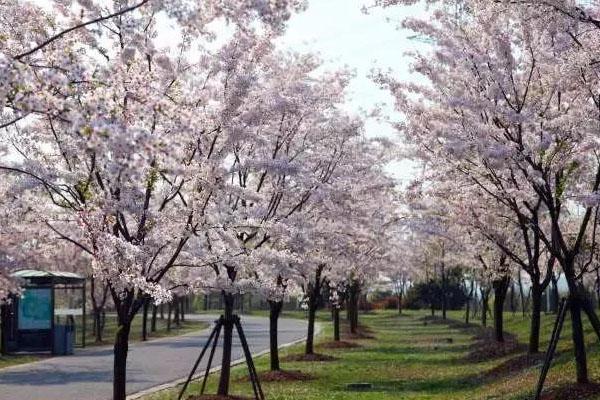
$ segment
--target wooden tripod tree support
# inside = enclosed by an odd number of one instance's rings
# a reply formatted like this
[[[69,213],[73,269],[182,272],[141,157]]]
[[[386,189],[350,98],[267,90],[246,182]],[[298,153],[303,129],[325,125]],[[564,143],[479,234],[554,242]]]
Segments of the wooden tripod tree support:
[[[204,392],[217,345],[221,330],[226,322],[225,318],[222,314],[219,319],[215,321],[215,325],[210,335],[192,369],[178,396],[178,400],[181,400],[199,365],[210,345],[212,345],[202,383],[200,394],[204,394]],[[248,369],[255,400],[265,400],[264,394],[262,390],[248,344],[238,315],[232,315],[233,322],[239,337]]]
[[[569,307],[569,300],[563,298],[560,303],[559,310],[555,321],[551,338],[548,349],[546,353],[545,359],[538,382],[535,396],[535,400],[540,400],[544,384],[553,359],[563,326],[566,313]]]

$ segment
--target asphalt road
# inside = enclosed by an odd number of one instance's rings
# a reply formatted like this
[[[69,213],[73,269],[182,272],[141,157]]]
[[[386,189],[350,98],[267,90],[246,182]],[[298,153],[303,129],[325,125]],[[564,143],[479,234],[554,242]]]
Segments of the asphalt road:
[[[49,358],[38,362],[12,367],[0,370],[0,400],[109,400],[112,395],[112,347],[81,349],[71,356]],[[186,377],[193,365],[208,337],[209,329],[204,331],[176,337],[158,339],[148,342],[131,344],[128,357],[128,394],[134,393]],[[252,353],[258,353],[269,348],[268,318],[242,316],[242,322]],[[279,339],[281,345],[304,338],[306,334],[306,322],[299,320],[281,319],[279,325]],[[243,354],[239,341],[234,339],[233,360],[242,358]],[[218,317],[214,315],[189,315],[190,318],[212,322]],[[220,360],[220,345],[215,355],[214,367]],[[205,360],[198,370],[203,371],[205,367]]]

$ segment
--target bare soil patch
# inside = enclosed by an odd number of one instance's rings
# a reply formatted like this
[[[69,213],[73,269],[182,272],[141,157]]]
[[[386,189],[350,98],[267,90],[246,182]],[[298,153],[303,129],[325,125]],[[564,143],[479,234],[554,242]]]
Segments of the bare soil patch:
[[[253,400],[253,398],[240,396],[231,396],[233,395],[225,396],[205,394],[203,395],[195,395],[191,396],[186,400]]]
[[[504,332],[504,342],[500,342],[496,341],[493,329],[489,328],[480,328],[473,338],[474,342],[470,352],[466,355],[466,360],[474,362],[488,361],[488,360],[502,357],[522,351],[527,349],[525,346],[519,343],[517,338],[515,335]]]
[[[263,373],[259,374],[259,380],[262,382],[274,382],[297,381],[306,381],[315,379],[315,377],[309,374],[304,373],[298,370],[290,370],[286,371],[282,370],[280,371],[270,371]]]
[[[587,384],[573,384],[550,388],[542,393],[541,400],[582,400],[595,398],[600,392],[600,384],[594,383],[589,383]]]
[[[508,376],[529,368],[538,366],[543,363],[545,355],[542,352],[537,354],[523,354],[509,359],[503,362],[491,369],[483,373],[481,377],[488,379],[493,379]]]
[[[517,353],[526,350],[526,346],[518,342],[517,336],[504,331],[504,342],[496,342],[494,329],[491,327],[485,327],[469,324],[454,320],[444,320],[439,317],[432,317],[428,316],[423,318],[424,323],[441,324],[470,333],[474,342],[469,352],[465,357],[465,361],[472,362],[480,362],[502,357]]]

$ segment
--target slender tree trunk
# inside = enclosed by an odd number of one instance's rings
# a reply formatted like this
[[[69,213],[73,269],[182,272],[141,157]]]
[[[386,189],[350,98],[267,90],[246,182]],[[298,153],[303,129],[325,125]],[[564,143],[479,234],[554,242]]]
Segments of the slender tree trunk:
[[[333,306],[333,325],[334,337],[334,341],[340,341],[340,324],[339,309],[337,306]]]
[[[223,292],[224,315],[223,336],[223,344],[221,370],[217,394],[221,396],[227,396],[229,393],[231,366],[233,334],[234,320],[234,295],[229,293]]]
[[[164,320],[164,303],[161,303],[160,306],[160,319],[163,320]]]
[[[305,352],[306,355],[314,354],[314,333],[316,313],[318,306],[318,302],[321,290],[322,280],[321,275],[325,265],[321,263],[317,268],[315,272],[315,281],[311,284],[309,283],[307,292],[308,298],[308,325]]]
[[[5,355],[9,352],[7,347],[8,343],[8,329],[9,323],[8,325],[9,312],[7,304],[0,304],[0,354]]]
[[[553,271],[551,281],[552,286],[551,291],[552,295],[551,302],[551,310],[549,310],[553,313],[558,313],[559,303],[559,296],[560,298],[558,287],[558,280]]]
[[[590,300],[584,297],[581,304],[582,309],[586,314],[591,325],[600,341],[600,321],[594,310],[594,308]]]
[[[269,327],[270,343],[270,367],[271,371],[280,371],[280,364],[278,348],[278,322],[280,314],[282,309],[283,303],[282,301],[269,301],[270,310],[269,319],[270,323]]]
[[[359,283],[355,279],[350,286],[349,291],[349,304],[348,304],[350,312],[350,332],[356,335],[358,327],[358,304],[360,293],[360,287]]]
[[[532,287],[532,310],[530,332],[528,350],[529,354],[534,354],[539,352],[540,331],[541,323],[541,310],[542,290],[539,284],[534,280]]]
[[[595,286],[596,292],[597,306],[600,311],[600,270],[598,269],[596,269],[596,277]]]
[[[180,309],[181,303],[178,296],[174,296],[173,303],[174,309],[174,313],[173,322],[179,329],[180,325]]]
[[[94,326],[94,330],[95,342],[97,343],[101,343],[103,339],[103,331],[102,314],[100,310],[101,309],[97,309],[93,311]]]
[[[441,287],[442,295],[442,319],[446,321],[447,315],[447,289],[446,278],[445,265],[442,261],[441,268],[441,275],[442,283]]]
[[[526,315],[526,300],[525,298],[523,285],[522,280],[521,273],[519,270],[518,277],[518,281],[520,296],[521,301],[522,315],[524,319]]]
[[[151,332],[156,332],[157,328],[157,317],[158,307],[155,305],[153,305],[152,308],[151,327]]]
[[[180,321],[185,321],[186,303],[187,305],[186,296],[182,297],[180,303],[181,303],[180,312]]]
[[[131,325],[131,321],[126,318],[119,317],[119,323],[114,346],[113,386],[113,400],[126,400],[126,372],[128,349],[128,344]]]
[[[403,295],[402,291],[400,291],[397,296],[398,306],[398,313],[401,314],[402,314],[402,301]]]
[[[170,302],[167,307],[167,331],[171,331],[171,323],[172,307],[172,303]]]
[[[481,318],[482,324],[485,328],[487,325],[487,312],[489,308],[489,293],[486,293],[482,294],[482,303]]]
[[[317,308],[315,303],[315,305],[309,305],[307,337],[306,341],[305,354],[309,355],[314,353],[314,333],[316,313]]]
[[[577,383],[588,383],[588,377],[587,362],[583,328],[581,316],[581,307],[580,300],[577,295],[571,296],[570,305],[570,309],[572,324],[572,340],[573,340],[576,365]]]
[[[494,298],[494,323],[495,335],[496,341],[500,342],[504,342],[503,320],[503,316],[504,304],[506,298],[508,287],[511,279],[507,276],[500,279],[493,280]]]

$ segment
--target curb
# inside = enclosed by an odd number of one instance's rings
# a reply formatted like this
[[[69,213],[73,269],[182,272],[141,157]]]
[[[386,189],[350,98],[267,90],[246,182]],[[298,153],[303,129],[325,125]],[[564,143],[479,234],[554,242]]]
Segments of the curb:
[[[185,382],[188,377],[182,378],[156,386],[131,394],[126,397],[127,400],[136,400],[164,390],[171,389]],[[306,335],[305,337],[279,346],[278,349],[283,349],[306,341]],[[253,353],[252,356],[254,358],[269,354],[270,350],[266,349],[257,353]],[[231,366],[233,367],[246,362],[244,357],[232,361]],[[315,328],[315,336],[317,336],[321,333],[322,329],[321,323],[317,322]],[[205,370],[195,374],[191,379],[194,380],[201,378],[205,374]],[[209,375],[219,371],[222,368],[219,366],[209,369]]]

